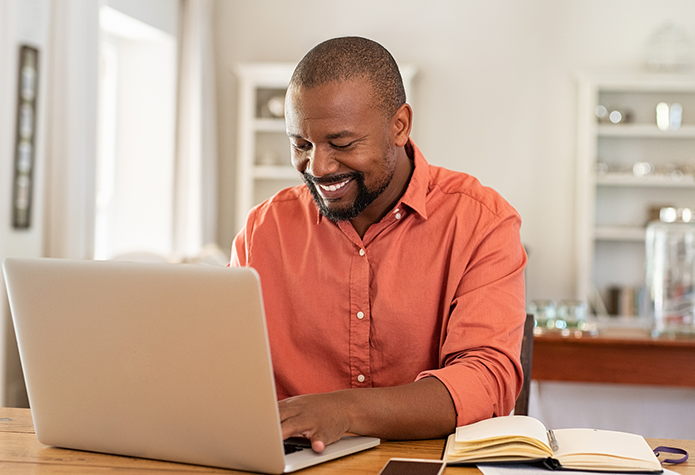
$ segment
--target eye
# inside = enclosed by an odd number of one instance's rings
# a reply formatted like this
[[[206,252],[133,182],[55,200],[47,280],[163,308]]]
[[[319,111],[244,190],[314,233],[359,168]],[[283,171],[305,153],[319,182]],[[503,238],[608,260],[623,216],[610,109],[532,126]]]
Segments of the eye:
[[[291,143],[293,148],[299,151],[306,151],[310,150],[312,146],[310,142],[293,142]]]
[[[335,149],[340,150],[344,150],[349,148],[355,143],[353,142],[349,142],[351,143],[343,144],[331,144],[331,146]]]

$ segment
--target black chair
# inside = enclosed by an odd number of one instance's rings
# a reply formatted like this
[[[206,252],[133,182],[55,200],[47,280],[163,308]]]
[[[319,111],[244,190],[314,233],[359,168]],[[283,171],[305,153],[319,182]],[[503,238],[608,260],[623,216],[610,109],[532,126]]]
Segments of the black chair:
[[[531,374],[532,367],[533,347],[534,316],[527,313],[524,328],[520,359],[523,371],[523,379],[522,388],[515,405],[514,412],[515,415],[528,415]]]

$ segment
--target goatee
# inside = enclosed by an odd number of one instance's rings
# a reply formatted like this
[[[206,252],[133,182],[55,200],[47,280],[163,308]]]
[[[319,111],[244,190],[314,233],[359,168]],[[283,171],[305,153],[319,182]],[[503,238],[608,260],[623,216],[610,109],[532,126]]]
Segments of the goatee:
[[[385,183],[381,183],[373,190],[369,190],[365,184],[364,174],[360,172],[355,172],[332,176],[327,180],[315,177],[305,172],[303,172],[302,178],[312,195],[314,200],[320,211],[325,217],[335,222],[352,220],[362,213],[387,187],[390,180],[385,180]],[[357,195],[352,203],[340,208],[335,207],[331,208],[327,206],[317,190],[317,185],[323,182],[328,183],[334,183],[344,181],[352,178],[357,187]]]

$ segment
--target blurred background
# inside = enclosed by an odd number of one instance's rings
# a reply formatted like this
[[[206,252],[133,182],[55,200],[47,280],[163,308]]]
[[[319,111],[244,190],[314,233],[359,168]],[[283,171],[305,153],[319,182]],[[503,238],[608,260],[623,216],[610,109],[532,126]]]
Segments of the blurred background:
[[[469,173],[502,194],[522,215],[522,239],[529,252],[526,299],[587,299],[582,242],[587,224],[580,219],[595,203],[582,187],[580,151],[587,140],[582,131],[587,101],[581,94],[582,81],[593,77],[665,74],[691,78],[695,32],[695,3],[690,0],[409,0],[57,0],[0,0],[0,191],[0,256],[40,256],[96,259],[129,258],[177,262],[188,260],[224,265],[243,216],[243,200],[258,201],[265,190],[249,190],[248,173],[262,175],[277,186],[298,182],[284,170],[288,145],[281,137],[280,151],[249,157],[244,140],[278,142],[277,122],[258,125],[248,113],[249,101],[259,100],[248,87],[281,91],[284,72],[319,42],[335,36],[360,35],[379,41],[408,72],[408,99],[414,109],[413,139],[430,163]],[[21,403],[23,390],[6,302],[0,299],[2,313],[0,401],[7,405]],[[654,67],[654,48],[667,32],[663,70]],[[265,74],[239,65],[271,65]],[[278,170],[253,169],[266,159]],[[693,392],[681,396],[692,402]]]

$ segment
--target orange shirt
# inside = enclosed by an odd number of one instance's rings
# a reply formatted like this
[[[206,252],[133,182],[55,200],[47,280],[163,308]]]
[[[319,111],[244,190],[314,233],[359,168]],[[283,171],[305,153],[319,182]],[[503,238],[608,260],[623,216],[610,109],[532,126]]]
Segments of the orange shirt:
[[[520,217],[502,197],[469,175],[429,165],[412,141],[415,168],[407,189],[397,206],[361,238],[349,222],[334,223],[321,215],[305,185],[286,189],[250,211],[245,228],[236,237],[232,251],[231,266],[251,266],[260,273],[278,398],[343,389],[402,385],[427,376],[435,376],[447,386],[456,407],[458,426],[511,412],[523,377],[519,359],[525,313],[523,270],[527,259],[519,237]]]

